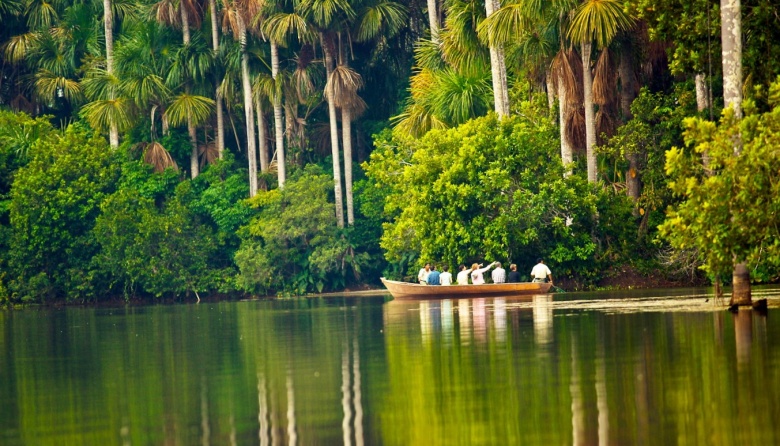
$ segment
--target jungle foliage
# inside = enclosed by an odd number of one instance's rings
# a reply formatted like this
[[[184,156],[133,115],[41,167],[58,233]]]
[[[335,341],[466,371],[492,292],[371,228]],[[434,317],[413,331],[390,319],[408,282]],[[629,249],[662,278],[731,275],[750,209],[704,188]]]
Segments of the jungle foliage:
[[[777,0],[744,0],[742,10],[745,117],[719,116],[723,107],[718,4],[703,0],[544,2],[505,1],[491,14],[480,1],[428,2],[440,9],[429,15],[424,4],[407,0],[363,0],[351,2],[165,2],[114,0],[106,12],[99,3],[0,1],[0,302],[91,301],[119,297],[189,298],[211,294],[293,295],[378,284],[381,275],[403,279],[428,260],[455,265],[495,259],[517,263],[523,272],[540,256],[575,288],[591,288],[622,268],[690,283],[725,275],[728,262],[743,258],[758,281],[776,281],[780,267],[775,228],[775,177],[779,61]],[[739,157],[727,148],[737,140],[743,145]]]

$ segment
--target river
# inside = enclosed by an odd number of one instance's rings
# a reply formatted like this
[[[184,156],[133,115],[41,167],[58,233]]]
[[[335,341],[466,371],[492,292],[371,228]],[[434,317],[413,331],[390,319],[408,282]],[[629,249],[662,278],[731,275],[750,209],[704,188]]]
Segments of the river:
[[[323,445],[620,444],[780,444],[780,288],[756,289],[754,298],[767,297],[771,306],[765,316],[754,311],[726,312],[706,290],[653,290],[551,295],[519,300],[493,298],[412,302],[394,301],[388,296],[334,296],[300,299],[92,308],[88,307],[38,308],[0,311],[0,445]]]

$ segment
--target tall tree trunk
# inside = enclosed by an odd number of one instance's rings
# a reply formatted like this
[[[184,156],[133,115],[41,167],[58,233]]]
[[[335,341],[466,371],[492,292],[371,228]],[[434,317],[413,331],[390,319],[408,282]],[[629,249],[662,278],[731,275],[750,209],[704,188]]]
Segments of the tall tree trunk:
[[[594,183],[597,181],[597,160],[595,152],[596,137],[595,118],[592,90],[592,75],[590,67],[592,44],[588,42],[582,44],[583,81],[586,134],[587,177],[589,182]]]
[[[334,191],[337,223],[339,228],[344,228],[343,203],[341,181],[340,156],[339,152],[338,135],[336,108],[332,89],[329,83],[326,89],[326,94],[328,106],[332,152],[334,183]],[[325,41],[325,37],[321,34],[320,36],[325,59],[327,78],[330,79],[334,65],[334,59],[331,46]]]
[[[631,108],[630,108],[634,98],[634,78],[630,61],[628,57],[621,55],[618,68],[621,85],[620,97],[621,109],[624,123],[629,121],[632,117]],[[642,188],[641,178],[639,174],[639,164],[640,154],[632,152],[626,154],[626,158],[629,164],[626,174],[626,187],[627,195],[636,203],[640,197]],[[634,213],[635,217],[639,215],[639,211],[635,206]]]
[[[284,143],[284,135],[282,101],[281,89],[275,87],[273,101],[274,115],[275,135],[277,159],[277,170],[279,187],[283,188],[286,178]],[[272,71],[272,76],[275,81],[278,81],[279,63],[278,47],[276,43],[272,41],[270,45],[271,47]]]
[[[352,186],[352,155],[351,132],[351,111],[346,107],[341,109],[342,115],[342,134],[344,157],[345,195],[346,193],[347,219],[347,224],[351,227],[354,223],[353,197]]]
[[[216,79],[215,96],[215,101],[217,125],[217,132],[216,136],[219,158],[222,159],[224,150],[224,120],[222,104],[222,95],[219,87],[220,85],[219,79]],[[209,0],[209,6],[211,14],[212,47],[215,57],[218,52],[219,48],[219,38],[216,0]]]
[[[241,71],[247,138],[247,152],[249,175],[250,197],[255,196],[258,188],[257,177],[256,154],[257,153],[256,146],[254,123],[254,116],[251,84],[248,63],[248,55],[246,51],[247,37],[246,28],[242,18],[239,15],[238,19],[239,33],[239,37],[241,49]]]
[[[709,108],[709,94],[705,79],[705,75],[702,73],[697,73],[695,76],[695,84],[697,107],[697,109],[700,113]]]
[[[429,24],[431,35],[431,41],[437,44],[439,43],[439,30],[440,28],[438,14],[437,0],[427,0],[427,4]]]
[[[742,113],[741,107],[742,99],[742,60],[741,5],[740,0],[720,0],[721,21],[724,103],[726,107],[732,107],[737,117],[741,119]],[[749,271],[745,262],[735,256],[734,260],[733,279],[731,305],[751,305],[751,291]],[[734,141],[734,156],[740,156],[742,146],[739,134]]]
[[[196,178],[199,174],[199,164],[196,129],[190,116],[187,116],[187,122],[188,132],[191,144],[191,155],[190,160],[191,166],[191,178]],[[187,10],[183,3],[179,6],[182,24],[183,43],[186,45],[190,45],[191,39]],[[191,88],[188,82],[185,86],[185,92],[190,95],[191,92]]]
[[[545,80],[547,97],[548,107],[548,112],[551,120],[554,120],[554,115],[553,115],[555,100],[555,95],[553,77],[552,71],[550,67],[547,67],[545,74]]]
[[[114,75],[114,58],[113,54],[114,50],[113,27],[113,13],[111,0],[103,0],[104,14],[104,26],[106,49],[106,70],[109,75]],[[110,124],[109,135],[109,141],[112,149],[116,149],[119,144],[119,136],[117,123],[112,121]],[[114,91],[112,90],[110,98],[112,100],[116,99]]]
[[[509,110],[508,87],[506,75],[506,70],[503,45],[490,44],[490,53],[492,80],[495,106],[495,110],[499,117],[502,118],[509,115]],[[488,17],[492,15],[494,11],[500,8],[500,2],[497,0],[485,0],[486,9],[486,13]]]
[[[259,97],[255,97],[255,104],[257,123],[258,142],[258,147],[261,172],[265,172],[268,170],[269,164],[267,137],[265,119],[262,103]]]
[[[571,166],[573,162],[573,150],[567,138],[566,114],[567,110],[567,96],[566,89],[564,85],[563,75],[559,73],[558,76],[558,90],[560,131],[561,147],[561,158],[565,169],[564,176],[568,176],[572,174]]]

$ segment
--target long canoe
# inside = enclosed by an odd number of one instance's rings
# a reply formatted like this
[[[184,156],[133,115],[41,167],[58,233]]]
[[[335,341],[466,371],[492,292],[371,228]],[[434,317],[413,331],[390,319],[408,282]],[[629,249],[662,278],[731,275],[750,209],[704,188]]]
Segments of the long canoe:
[[[530,282],[512,283],[469,285],[435,286],[395,281],[381,278],[382,282],[395,299],[421,299],[486,297],[487,296],[516,296],[542,294],[547,294],[551,286],[551,283],[534,283]]]

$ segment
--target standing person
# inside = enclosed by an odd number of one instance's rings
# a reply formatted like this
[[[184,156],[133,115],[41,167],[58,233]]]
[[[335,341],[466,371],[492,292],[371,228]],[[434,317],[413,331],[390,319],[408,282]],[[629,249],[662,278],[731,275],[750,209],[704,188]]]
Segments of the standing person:
[[[459,267],[459,272],[457,275],[457,284],[460,285],[468,285],[469,283],[469,276],[470,270],[463,264],[462,263]]]
[[[452,274],[448,272],[449,268],[447,264],[443,266],[443,271],[440,275],[440,284],[443,286],[448,286],[452,284]]]
[[[518,271],[517,270],[517,265],[515,264],[511,264],[510,267],[510,271],[507,276],[507,283],[519,283],[520,281],[520,275]]]
[[[544,260],[541,258],[537,259],[537,264],[533,268],[531,272],[532,281],[536,283],[543,282],[548,278],[551,285],[553,284],[553,278],[550,269],[544,264]]]
[[[496,262],[496,268],[492,271],[491,276],[493,283],[504,283],[506,280],[506,271],[502,268],[502,264],[500,262]]]
[[[427,284],[430,285],[440,285],[440,273],[437,269],[436,265],[433,265],[432,269],[429,273],[427,279]]]
[[[486,267],[480,268],[481,264],[474,263],[472,266],[470,275],[472,280],[472,284],[485,284],[483,273],[487,271],[494,266],[498,262],[493,262]]]
[[[420,284],[427,284],[427,279],[430,272],[430,263],[426,263],[424,267],[419,270],[418,275],[418,280]]]

